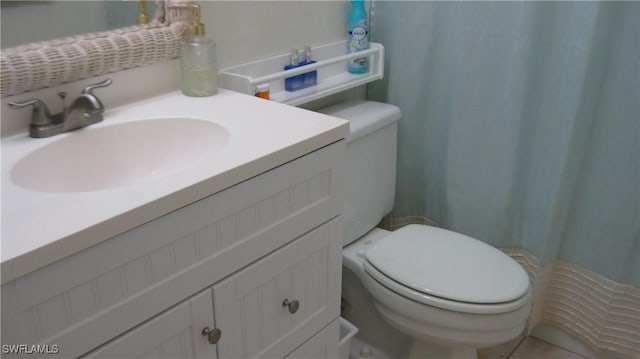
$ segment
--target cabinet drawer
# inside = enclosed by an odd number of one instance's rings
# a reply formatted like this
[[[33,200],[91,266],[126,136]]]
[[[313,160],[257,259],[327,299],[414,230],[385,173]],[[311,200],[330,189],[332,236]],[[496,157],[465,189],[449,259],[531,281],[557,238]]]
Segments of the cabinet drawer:
[[[287,354],[286,359],[317,359],[324,358],[328,359],[335,358],[339,358],[339,319],[336,319],[325,328],[288,355]]]
[[[213,287],[214,307],[216,327],[222,330],[223,335],[218,345],[218,355],[223,358],[282,358],[332,321],[339,316],[341,256],[341,242],[338,240],[341,232],[340,220],[336,219],[316,229],[290,244]],[[285,300],[298,302],[299,306],[294,313],[294,307],[282,305]]]
[[[60,357],[75,357],[87,352],[255,261],[341,213],[342,209],[341,181],[344,141],[340,141],[203,199],[17,279],[2,286],[2,343],[54,344],[60,346]]]
[[[215,345],[210,344],[202,334],[203,327],[213,328],[213,316],[210,289],[205,291],[182,303],[155,318],[108,343],[85,356],[83,358],[211,358],[217,358]]]

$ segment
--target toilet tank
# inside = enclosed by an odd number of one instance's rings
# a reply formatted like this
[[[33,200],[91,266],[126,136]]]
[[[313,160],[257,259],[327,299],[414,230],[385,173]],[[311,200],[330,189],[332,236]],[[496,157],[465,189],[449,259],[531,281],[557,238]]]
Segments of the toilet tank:
[[[395,192],[396,168],[397,122],[401,116],[401,112],[398,107],[383,103],[368,101],[350,101],[319,110],[319,112],[350,121],[350,134],[347,138],[345,166],[345,192],[343,218],[344,226],[344,245],[351,243],[375,227],[393,208]]]

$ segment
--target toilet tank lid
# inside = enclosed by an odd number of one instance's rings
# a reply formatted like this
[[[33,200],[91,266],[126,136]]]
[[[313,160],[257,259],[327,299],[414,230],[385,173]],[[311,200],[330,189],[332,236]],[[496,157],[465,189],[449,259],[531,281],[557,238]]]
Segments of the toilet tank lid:
[[[401,111],[397,106],[379,102],[358,100],[344,102],[318,110],[318,112],[350,121],[350,134],[345,141],[350,142],[395,122],[401,118]]]

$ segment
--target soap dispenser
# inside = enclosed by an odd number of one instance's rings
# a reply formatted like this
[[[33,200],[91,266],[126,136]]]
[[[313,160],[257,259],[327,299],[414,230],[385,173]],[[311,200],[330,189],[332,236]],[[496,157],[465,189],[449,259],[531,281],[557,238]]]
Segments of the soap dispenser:
[[[211,39],[205,37],[205,29],[200,20],[200,10],[199,5],[194,4],[192,9],[193,21],[189,29],[190,34],[185,38],[181,45],[182,88],[183,95],[194,97],[203,97],[213,95],[217,93],[218,85],[216,59],[216,51],[215,42]]]

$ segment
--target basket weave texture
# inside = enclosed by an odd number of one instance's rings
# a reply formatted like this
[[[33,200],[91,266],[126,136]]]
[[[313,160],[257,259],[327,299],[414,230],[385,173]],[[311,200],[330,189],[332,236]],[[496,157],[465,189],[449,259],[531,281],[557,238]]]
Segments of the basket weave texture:
[[[161,11],[152,24],[131,26],[104,32],[91,33],[47,41],[33,43],[1,50],[0,55],[0,89],[2,98],[61,84],[120,71],[136,67],[149,65],[169,60],[178,57],[180,40],[187,34],[190,17],[190,1],[173,1],[173,8],[166,8],[167,25],[157,22],[158,16],[165,16]]]

